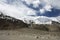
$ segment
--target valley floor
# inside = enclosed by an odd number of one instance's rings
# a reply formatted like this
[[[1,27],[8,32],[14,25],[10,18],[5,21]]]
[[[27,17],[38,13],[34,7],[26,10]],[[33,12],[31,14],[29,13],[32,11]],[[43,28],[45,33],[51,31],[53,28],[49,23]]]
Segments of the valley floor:
[[[0,40],[60,40],[60,32],[50,32],[39,30],[26,28],[21,28],[23,29],[11,30],[0,30]]]

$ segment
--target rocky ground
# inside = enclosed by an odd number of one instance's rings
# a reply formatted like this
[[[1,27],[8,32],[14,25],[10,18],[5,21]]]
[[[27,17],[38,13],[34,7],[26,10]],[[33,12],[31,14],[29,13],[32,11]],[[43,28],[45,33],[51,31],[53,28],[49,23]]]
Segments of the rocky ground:
[[[11,30],[0,30],[0,40],[60,40],[60,32],[51,32],[39,30],[26,28],[21,28],[23,29]]]

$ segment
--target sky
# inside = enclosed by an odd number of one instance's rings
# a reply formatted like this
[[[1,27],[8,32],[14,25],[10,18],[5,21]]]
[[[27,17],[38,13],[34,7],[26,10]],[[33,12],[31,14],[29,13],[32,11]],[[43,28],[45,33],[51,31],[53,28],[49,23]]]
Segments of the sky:
[[[27,16],[33,17],[38,16],[36,17],[41,16],[52,17],[56,17],[60,16],[60,7],[59,3],[60,5],[60,0],[0,0],[0,11],[4,13],[3,14],[14,17],[18,19],[21,19],[19,18]],[[57,2],[58,2],[58,3],[57,4]],[[29,17],[27,17],[27,18],[28,18]]]

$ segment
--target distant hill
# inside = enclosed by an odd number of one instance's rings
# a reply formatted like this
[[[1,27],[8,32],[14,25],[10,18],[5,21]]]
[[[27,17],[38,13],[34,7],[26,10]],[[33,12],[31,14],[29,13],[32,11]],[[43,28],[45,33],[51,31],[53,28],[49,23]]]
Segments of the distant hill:
[[[58,22],[52,21],[52,24],[32,24],[34,23],[30,24],[29,28],[41,30],[48,31],[56,31],[54,32],[60,31],[60,23]]]

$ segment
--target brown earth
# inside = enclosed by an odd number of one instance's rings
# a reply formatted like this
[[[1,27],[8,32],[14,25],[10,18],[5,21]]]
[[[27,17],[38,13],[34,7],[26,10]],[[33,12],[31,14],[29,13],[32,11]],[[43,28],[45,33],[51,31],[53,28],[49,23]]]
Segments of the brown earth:
[[[21,28],[23,29],[13,30],[0,30],[0,40],[60,40],[60,32],[50,32],[39,30],[26,28]]]

